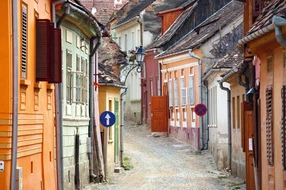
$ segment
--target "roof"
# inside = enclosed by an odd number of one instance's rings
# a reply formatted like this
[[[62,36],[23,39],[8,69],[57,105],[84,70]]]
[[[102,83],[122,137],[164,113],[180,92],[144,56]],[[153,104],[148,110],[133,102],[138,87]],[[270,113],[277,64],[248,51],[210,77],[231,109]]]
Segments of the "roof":
[[[132,6],[133,1],[132,0],[130,1],[123,6],[122,9],[126,8],[129,5],[127,4],[131,4],[131,7],[127,13],[127,15],[122,19],[118,21],[117,26],[119,26],[133,19],[137,16],[146,8],[154,2],[156,0],[143,0],[139,1],[136,5]]]
[[[257,31],[263,28],[272,24],[272,19],[274,15],[279,16],[286,17],[286,1],[284,0],[277,0],[272,3],[270,3],[265,7],[264,8],[261,13],[251,27],[247,34],[248,35]]]
[[[192,12],[196,6],[196,4],[193,4],[195,5],[189,7],[189,5],[195,1],[196,0],[190,0],[185,3],[183,3],[180,7],[184,8],[185,9],[180,15],[174,22],[168,30],[156,40],[156,42],[152,44],[148,47],[145,49],[150,49],[154,48],[159,47],[171,39],[172,35],[173,37],[174,35],[180,26],[184,24],[184,23],[187,19],[192,13]]]
[[[236,46],[234,46],[227,54],[216,62],[216,63],[211,67],[215,69],[224,68],[232,68],[234,66],[239,66],[242,61],[243,61],[243,57],[242,52],[241,54]]]
[[[226,26],[232,21],[236,19],[239,14],[240,16],[243,12],[243,5],[241,2],[233,1],[229,3],[214,14],[198,26],[193,30],[192,30],[177,42],[165,51],[158,55],[157,58],[166,57],[170,55],[185,51],[189,49],[192,49],[200,47],[200,46],[214,35],[222,28]]]
[[[119,69],[121,64],[125,64],[126,63],[126,59],[125,58],[126,54],[120,50],[120,48],[117,43],[115,43],[112,39],[104,37],[101,45],[98,50],[100,55],[98,58],[98,62],[99,76],[98,74],[99,83],[111,84],[115,86],[121,86],[124,84],[120,82],[119,73]]]

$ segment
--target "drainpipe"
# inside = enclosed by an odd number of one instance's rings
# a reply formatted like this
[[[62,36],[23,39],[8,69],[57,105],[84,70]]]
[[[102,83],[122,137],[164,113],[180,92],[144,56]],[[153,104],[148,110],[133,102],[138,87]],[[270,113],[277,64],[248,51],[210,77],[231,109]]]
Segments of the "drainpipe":
[[[286,19],[278,16],[274,16],[273,18],[273,22],[275,26],[275,31],[276,39],[285,49],[286,47],[286,41],[283,36],[282,31],[282,26],[286,26]]]
[[[231,107],[231,94],[230,89],[223,86],[223,79],[218,81],[219,84],[221,89],[226,91],[227,93],[227,106],[228,122],[228,170],[231,170],[231,165],[232,147],[231,148],[232,144],[231,125],[231,111],[230,113]],[[229,76],[229,75],[230,74],[226,75]],[[226,77],[227,76],[223,77],[226,78]],[[233,73],[232,71],[231,74]]]
[[[89,133],[91,149],[89,153],[89,166],[90,182],[94,182],[97,176],[94,173],[94,148],[93,150],[94,142],[94,119],[93,121],[94,115],[94,91],[95,91],[93,83],[97,75],[95,76],[94,77],[95,66],[94,59],[94,55],[99,47],[101,43],[102,39],[101,37],[93,37],[90,39],[90,43],[89,68],[89,117],[90,115],[89,125],[88,129]],[[100,161],[98,161],[99,167],[99,173],[101,179],[102,177],[102,166]],[[94,40],[98,39],[96,44],[94,47]],[[98,151],[99,149],[96,145],[96,150]],[[99,158],[96,159],[100,160]]]
[[[143,98],[144,98],[143,95],[144,95],[143,90],[144,89],[143,84],[143,79],[144,81],[142,74],[141,75],[141,107],[140,105],[141,109],[141,116],[140,123],[143,124],[143,101],[144,103]],[[140,27],[140,46],[144,47],[143,46],[143,25],[142,21],[140,21],[141,16],[139,15],[137,16],[136,17],[136,21],[139,23]],[[146,73],[143,67],[142,71]],[[146,98],[145,104],[147,104],[147,100]],[[147,107],[147,105],[145,105],[145,110]],[[144,73],[143,74],[144,76]]]
[[[79,164],[79,143],[80,145],[79,139],[78,128],[77,130],[77,134],[75,136],[75,189],[78,190],[80,187],[80,179]]]
[[[208,149],[209,135],[209,129],[208,125],[209,123],[209,119],[208,112],[206,112],[205,117],[205,124],[206,128],[205,129],[206,133],[205,136],[205,140],[204,149],[206,150]],[[207,86],[204,85],[204,80],[203,82],[202,80],[203,86],[205,89],[205,104],[208,109],[208,90]]]
[[[62,121],[63,117],[62,112],[62,83],[58,83],[60,84],[56,84],[55,96],[56,112],[56,144],[57,148],[56,149],[56,155],[57,161],[56,159],[57,175],[57,189],[59,190],[63,190],[63,165],[63,149],[62,151],[63,145],[63,136]],[[52,3],[52,17],[55,29],[57,26],[59,29],[60,25],[61,24],[57,25],[56,22],[56,11],[55,9],[57,5],[61,4],[66,1],[64,0],[60,0]]]
[[[18,0],[13,0],[13,8],[12,12],[13,20],[13,104],[12,125],[12,148],[11,155],[12,153],[11,166],[10,189],[15,190],[16,188],[16,178],[17,158],[18,136],[18,89],[19,81],[18,83],[19,78],[18,73],[19,75],[18,69],[19,57],[18,46],[19,42],[18,23]]]
[[[120,94],[120,113],[121,117],[120,119],[121,123],[120,130],[120,157],[121,167],[124,167],[124,160],[123,156],[124,150],[124,110],[123,95],[124,97],[127,93],[127,89],[129,88],[125,87],[125,91]],[[124,84],[125,86],[125,81]]]
[[[203,92],[202,88],[206,88],[205,89],[207,92],[207,88],[204,85],[202,79],[202,59],[197,55],[192,52],[192,50],[189,50],[189,55],[194,58],[198,59],[199,63],[199,71],[200,69],[199,74],[199,95],[200,103],[203,103]],[[204,146],[203,129],[203,118],[204,117],[200,116],[200,149],[203,150],[204,150],[205,147]],[[208,132],[208,128],[207,125],[205,131],[207,135]]]

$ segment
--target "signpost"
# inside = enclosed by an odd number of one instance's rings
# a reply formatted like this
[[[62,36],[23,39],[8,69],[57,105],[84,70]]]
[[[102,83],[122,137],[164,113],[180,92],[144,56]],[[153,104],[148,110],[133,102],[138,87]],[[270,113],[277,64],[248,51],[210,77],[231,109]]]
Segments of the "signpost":
[[[204,116],[205,115],[207,111],[207,107],[203,104],[197,104],[194,109],[195,113],[199,116]]]
[[[113,113],[109,111],[104,111],[100,116],[100,123],[105,127],[112,127],[110,126],[114,125],[115,121],[116,121],[116,117],[115,117],[114,113]]]

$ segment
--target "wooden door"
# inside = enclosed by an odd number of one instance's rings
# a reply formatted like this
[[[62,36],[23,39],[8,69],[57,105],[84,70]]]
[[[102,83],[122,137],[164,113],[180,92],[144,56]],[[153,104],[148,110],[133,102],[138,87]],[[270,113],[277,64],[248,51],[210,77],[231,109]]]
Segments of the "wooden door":
[[[241,133],[242,139],[242,145],[244,152],[245,150],[246,179],[246,189],[249,190],[255,190],[254,168],[253,164],[254,160],[254,149],[253,142],[254,144],[253,138],[254,134],[253,115],[253,111],[251,106],[249,106],[248,102],[244,101],[246,102],[242,102],[242,129]]]
[[[168,111],[167,102],[167,96],[151,96],[151,132],[167,132],[167,109]]]

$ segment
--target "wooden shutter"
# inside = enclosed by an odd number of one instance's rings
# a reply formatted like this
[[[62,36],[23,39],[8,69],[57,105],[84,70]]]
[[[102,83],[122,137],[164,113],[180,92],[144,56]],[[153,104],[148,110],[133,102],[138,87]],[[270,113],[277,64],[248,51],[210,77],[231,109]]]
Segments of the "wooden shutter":
[[[62,64],[61,39],[61,31],[59,28],[55,28],[55,30],[52,26],[53,36],[53,44],[51,47],[53,48],[52,55],[52,63],[54,64],[51,64],[51,75],[49,81],[51,83],[61,83],[62,81]]]
[[[266,89],[266,140],[267,156],[268,164],[270,165],[274,165],[274,161],[273,142],[273,117],[272,100],[272,87],[270,87]]]
[[[50,68],[51,57],[49,56],[51,55],[50,50],[51,45],[50,42],[51,41],[50,36],[50,21],[47,19],[37,19],[36,26],[36,51],[37,49],[36,56],[36,80],[39,81],[48,81],[49,79],[49,74],[51,73]]]
[[[47,19],[37,19],[36,24],[36,51],[37,49],[36,56],[36,81],[47,81],[50,83],[60,83],[62,78],[61,75],[61,59],[62,61],[61,54],[61,29],[54,29],[53,23],[52,23]]]
[[[282,88],[281,93],[282,105],[282,109],[281,126],[281,137],[282,153],[282,158],[283,170],[286,170],[286,88],[285,84]]]
[[[26,79],[27,77],[27,7],[24,5],[22,5],[22,26],[21,30],[22,30],[21,50],[21,78]]]

